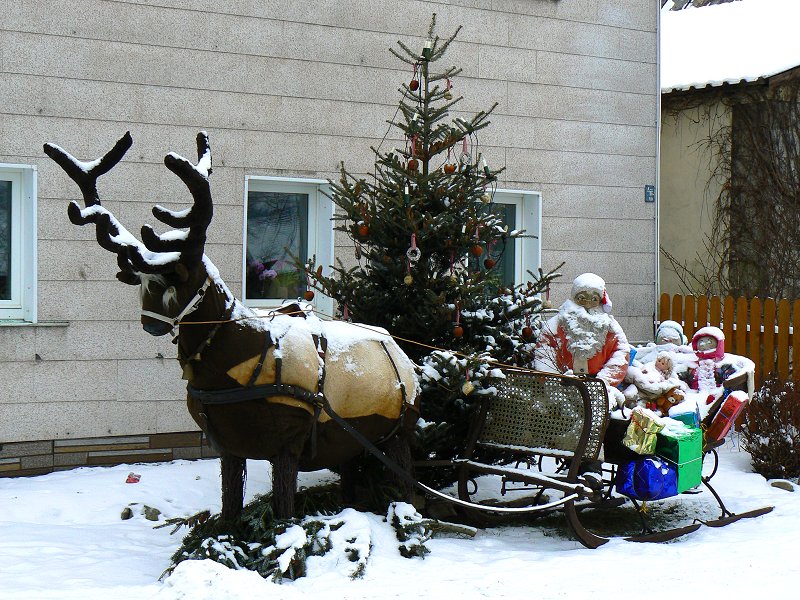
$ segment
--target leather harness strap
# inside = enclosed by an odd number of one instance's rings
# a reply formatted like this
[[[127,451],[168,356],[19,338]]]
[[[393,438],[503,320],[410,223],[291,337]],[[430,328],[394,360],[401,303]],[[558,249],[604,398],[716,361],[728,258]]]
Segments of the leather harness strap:
[[[298,386],[280,383],[280,374],[281,358],[276,356],[276,370],[275,383],[254,385],[263,367],[268,351],[273,345],[278,349],[278,341],[274,341],[267,330],[265,342],[261,355],[246,386],[219,390],[201,390],[187,383],[187,392],[201,403],[207,433],[212,439],[210,422],[205,407],[209,405],[227,405],[252,400],[264,399],[275,396],[288,396],[307,403],[314,409],[311,436],[311,456],[316,456],[317,425],[322,409],[338,424],[352,435],[355,430],[340,416],[333,410],[324,395],[325,367],[325,358],[327,347],[327,339],[323,336],[313,335],[314,343],[322,362],[318,383],[318,391],[314,392]],[[384,341],[380,341],[381,345],[393,368],[401,391],[402,400],[399,417],[391,431],[375,443],[380,444],[393,437],[403,425],[407,407],[407,392],[396,364],[391,355]],[[364,442],[365,438],[360,434],[354,436],[368,451],[373,452]]]

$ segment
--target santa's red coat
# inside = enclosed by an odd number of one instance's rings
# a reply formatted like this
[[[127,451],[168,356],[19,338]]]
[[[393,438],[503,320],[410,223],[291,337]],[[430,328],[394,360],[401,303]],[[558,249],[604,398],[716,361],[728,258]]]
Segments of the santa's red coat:
[[[612,319],[611,327],[607,333],[603,347],[587,361],[589,374],[599,377],[605,381],[611,386],[616,386],[620,384],[626,375],[629,361],[629,346],[623,331],[616,321]],[[558,369],[562,372],[573,369],[573,357],[567,346],[567,340],[564,328],[558,321],[558,317],[554,317],[543,331],[538,346],[552,349],[550,355]],[[537,364],[538,369],[544,365]]]

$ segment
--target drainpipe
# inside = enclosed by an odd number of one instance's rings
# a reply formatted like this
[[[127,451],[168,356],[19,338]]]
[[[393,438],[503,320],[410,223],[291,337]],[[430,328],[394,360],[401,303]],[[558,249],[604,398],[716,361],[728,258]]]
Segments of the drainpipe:
[[[657,12],[656,31],[657,35],[656,58],[656,127],[655,172],[656,182],[654,232],[654,291],[653,318],[653,335],[655,335],[655,321],[658,314],[658,306],[660,294],[660,170],[660,161],[661,153],[660,149],[661,131],[661,85],[660,81],[661,59],[660,39],[661,35],[661,3],[657,1]]]

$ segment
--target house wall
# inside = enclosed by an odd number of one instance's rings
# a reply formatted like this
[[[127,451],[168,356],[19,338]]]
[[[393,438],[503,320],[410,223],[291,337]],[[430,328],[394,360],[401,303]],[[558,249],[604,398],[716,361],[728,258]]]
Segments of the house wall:
[[[712,230],[714,202],[721,190],[722,180],[713,172],[718,159],[713,156],[706,141],[722,128],[730,126],[731,110],[717,99],[701,106],[684,110],[678,113],[665,113],[662,120],[661,141],[660,224],[660,245],[681,264],[685,264],[691,272],[698,274],[703,272],[704,264],[708,262],[704,243]],[[672,264],[662,254],[660,266],[661,291],[670,294],[679,294],[690,291],[684,288]]]
[[[422,46],[432,11],[438,13],[439,33],[448,34],[459,24],[465,26],[448,57],[464,69],[453,90],[466,97],[459,107],[468,115],[499,102],[491,127],[481,134],[481,145],[493,168],[506,167],[499,187],[540,191],[543,199],[543,268],[548,269],[565,260],[564,279],[552,290],[555,303],[564,300],[573,276],[591,269],[606,278],[617,315],[633,339],[645,338],[651,329],[654,298],[654,210],[644,201],[643,186],[655,182],[656,128],[656,4],[650,0],[450,0],[330,0],[309,2],[190,0],[20,0],[4,5],[0,45],[0,162],[30,164],[38,167],[39,326],[0,326],[0,443],[151,434],[197,430],[184,409],[184,392],[173,344],[140,331],[136,290],[115,281],[115,258],[97,246],[92,229],[72,226],[66,218],[66,205],[78,189],[42,152],[42,142],[53,141],[81,158],[99,157],[128,129],[136,142],[125,160],[99,182],[103,202],[133,231],[150,218],[153,203],[184,208],[190,196],[161,162],[168,150],[192,157],[197,130],[209,131],[214,157],[213,191],[216,210],[206,250],[234,292],[241,292],[243,205],[245,175],[333,178],[342,159],[352,172],[371,172],[371,145],[379,144],[398,99],[397,87],[412,74],[386,50],[399,39]],[[340,240],[336,253],[347,256],[353,251]],[[384,146],[401,143],[391,132]]]

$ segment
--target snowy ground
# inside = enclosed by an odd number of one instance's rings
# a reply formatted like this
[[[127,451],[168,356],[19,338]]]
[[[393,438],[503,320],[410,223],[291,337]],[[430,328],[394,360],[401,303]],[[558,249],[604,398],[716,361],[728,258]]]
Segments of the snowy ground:
[[[273,599],[360,599],[457,597],[461,600],[484,598],[535,598],[539,600],[592,596],[596,598],[645,597],[651,600],[684,596],[713,597],[725,593],[735,598],[762,597],[777,599],[800,597],[800,563],[797,559],[797,545],[800,540],[800,487],[793,493],[772,487],[760,476],[751,472],[748,455],[729,443],[722,448],[720,471],[713,481],[734,512],[771,504],[777,508],[770,514],[715,530],[705,529],[667,544],[636,544],[616,539],[597,550],[586,550],[554,523],[481,530],[474,539],[438,538],[427,543],[432,552],[423,560],[400,557],[393,531],[380,517],[355,515],[370,532],[373,548],[363,579],[353,580],[347,577],[352,564],[343,559],[311,558],[309,577],[280,585],[265,581],[253,572],[234,571],[209,561],[186,561],[164,582],[157,581],[180,541],[180,534],[170,536],[170,528],[157,529],[138,512],[144,503],[162,510],[164,518],[194,514],[203,509],[219,510],[218,462],[213,460],[81,469],[32,478],[0,479],[0,598],[14,600],[78,599],[83,600],[268,598]],[[714,505],[709,493],[680,496],[677,512],[710,516]],[[248,496],[268,490],[268,464],[249,464]],[[306,475],[301,483],[310,485],[331,476],[324,472]],[[135,501],[134,519],[120,520],[120,511]],[[131,470],[142,475],[139,484],[124,483]]]

